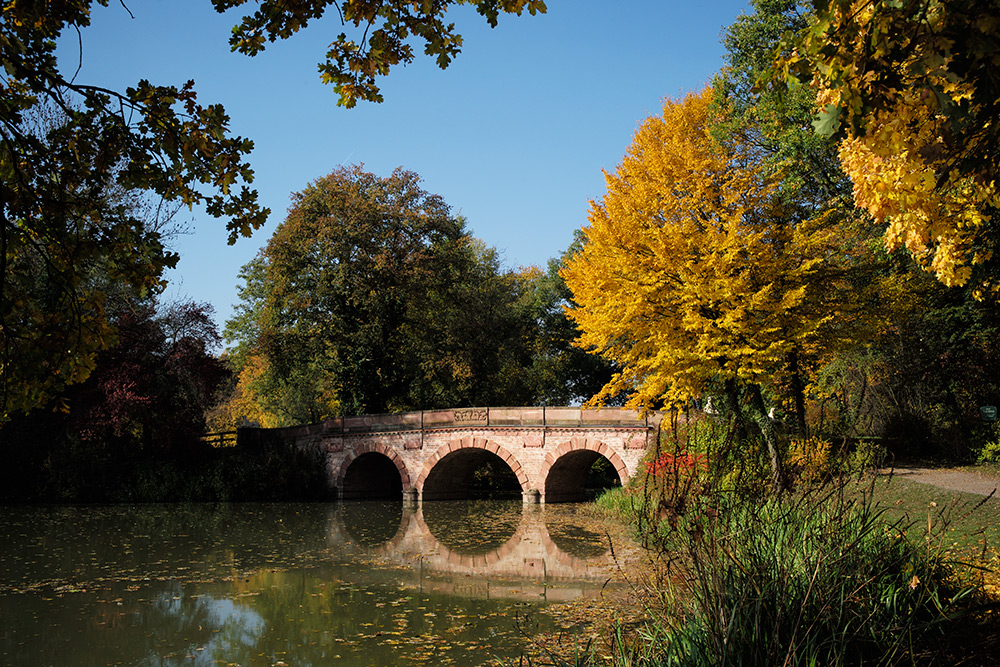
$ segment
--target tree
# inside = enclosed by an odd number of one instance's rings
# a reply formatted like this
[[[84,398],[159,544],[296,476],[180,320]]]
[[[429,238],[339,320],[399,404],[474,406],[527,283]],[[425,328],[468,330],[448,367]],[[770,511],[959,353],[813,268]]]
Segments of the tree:
[[[592,205],[583,250],[569,260],[563,274],[577,304],[569,313],[582,331],[578,344],[611,360],[620,369],[595,400],[626,392],[633,407],[681,406],[701,396],[711,381],[723,382],[734,408],[741,386],[748,401],[749,413],[760,427],[769,447],[774,486],[785,485],[776,443],[761,391],[785,368],[792,351],[811,354],[834,345],[849,331],[839,321],[851,313],[839,290],[845,273],[840,264],[844,231],[836,218],[828,215],[792,221],[779,193],[779,179],[768,175],[748,146],[737,141],[716,142],[712,137],[711,90],[674,102],[666,101],[662,116],[649,118],[640,126],[624,159],[614,174],[606,174],[607,195]]]
[[[726,49],[726,65],[713,80],[717,103],[725,112],[720,130],[753,147],[776,175],[780,173],[782,193],[788,203],[799,207],[801,216],[808,217],[820,211],[837,207],[852,208],[850,181],[840,167],[834,139],[815,133],[812,123],[815,111],[815,93],[807,87],[778,82],[768,87],[759,86],[757,82],[774,67],[776,48],[785,33],[802,29],[807,21],[797,10],[797,0],[752,0],[753,12],[742,14],[724,32],[722,41]]]
[[[109,301],[107,316],[116,332],[114,344],[96,354],[93,370],[86,379],[62,389],[47,403],[24,414],[13,415],[0,429],[10,472],[3,480],[7,498],[19,501],[85,501],[143,497],[150,499],[171,497],[184,477],[167,480],[181,466],[202,464],[208,448],[200,439],[205,431],[205,410],[230,375],[226,366],[214,353],[220,341],[209,305],[184,302],[161,306],[152,297],[141,299],[122,293]]]
[[[776,180],[779,194],[790,219],[806,219],[829,215],[852,227],[851,278],[858,296],[869,292],[873,277],[881,270],[873,253],[857,251],[863,247],[856,235],[874,240],[878,233],[866,215],[855,210],[850,180],[841,168],[835,139],[814,132],[815,93],[807,87],[780,81],[769,87],[760,87],[757,82],[774,66],[775,50],[783,34],[806,27],[806,18],[799,12],[796,0],[753,0],[753,12],[741,15],[724,33],[723,42],[726,47],[726,66],[713,80],[717,106],[724,111],[714,135],[722,139],[731,138],[752,149],[768,177]],[[789,357],[787,371],[779,387],[788,391],[794,411],[796,428],[801,436],[807,434],[806,408],[808,380],[828,358],[810,357],[795,349]],[[876,302],[866,304],[870,314],[877,313]]]
[[[475,404],[518,404],[531,397],[530,377],[521,371],[531,366],[528,320],[518,306],[524,285],[515,274],[501,272],[496,254],[471,237],[441,198],[421,190],[417,174],[399,169],[386,179],[353,167],[341,168],[294,195],[289,215],[257,258],[243,269],[242,302],[226,328],[226,339],[236,343],[232,357],[240,372],[241,401],[254,401],[258,407],[250,411],[271,424],[291,424],[319,420],[329,416]]]
[[[161,221],[148,214],[167,202],[204,206],[211,215],[229,218],[230,241],[260,225],[268,212],[258,207],[255,193],[236,184],[252,180],[252,173],[243,158],[253,146],[250,141],[227,135],[228,118],[221,107],[199,105],[191,82],[180,88],[155,86],[145,81],[121,93],[82,83],[62,74],[54,55],[56,38],[68,27],[85,27],[89,21],[90,1],[43,3],[16,0],[5,4],[0,29],[0,47],[5,69],[0,84],[4,101],[0,114],[0,422],[44,404],[70,384],[84,380],[95,366],[97,353],[114,343],[114,331],[107,314],[109,284],[142,294],[159,291],[162,271],[176,262],[176,255],[166,250]]]
[[[55,57],[56,42],[63,33],[88,27],[93,3],[108,6],[108,0],[12,0],[4,4],[0,25],[0,55],[5,68],[0,76],[0,175],[0,422],[45,403],[65,386],[83,380],[93,368],[96,353],[113,343],[103,291],[88,284],[94,271],[108,271],[111,279],[143,293],[160,289],[163,270],[177,262],[157,229],[118,204],[109,192],[146,193],[158,200],[202,207],[212,216],[225,219],[231,243],[262,225],[269,212],[259,206],[247,157],[253,142],[230,133],[228,117],[222,105],[200,105],[192,80],[181,86],[162,86],[143,80],[121,92],[77,81],[76,72],[62,68]],[[365,35],[357,42],[339,34],[321,68],[324,80],[333,83],[344,105],[353,106],[357,99],[382,100],[374,79],[398,64],[413,61],[412,35],[424,40],[425,50],[444,68],[461,49],[461,36],[443,18],[453,4],[472,4],[494,26],[500,13],[544,12],[542,0],[446,0],[430,3],[390,2],[386,0],[284,0],[262,2],[234,28],[232,48],[252,56],[264,48],[266,40],[285,39],[334,7],[343,22]],[[47,105],[62,114],[56,124],[39,126],[34,121]],[[245,0],[212,0],[220,13],[247,4]]]
[[[990,337],[990,304],[972,302],[971,289],[950,289],[937,285],[901,252],[878,252],[885,229],[873,224],[865,208],[855,208],[852,183],[841,167],[837,136],[815,132],[816,90],[793,79],[772,79],[768,87],[757,84],[774,66],[775,58],[789,58],[793,44],[781,37],[787,33],[800,33],[811,24],[795,0],[754,0],[754,12],[740,16],[726,31],[727,65],[714,82],[720,105],[727,110],[728,121],[721,126],[726,136],[742,137],[759,151],[763,162],[780,176],[782,197],[805,218],[827,211],[855,219],[856,228],[875,252],[851,254],[851,285],[867,316],[856,330],[857,343],[813,359],[795,359],[806,371],[798,382],[791,372],[786,383],[792,391],[798,428],[805,433],[807,404],[813,418],[808,427],[826,437],[878,436],[903,444],[911,452],[930,445],[954,455],[976,441],[980,423],[977,406],[991,400],[994,355],[982,343]]]
[[[1000,358],[993,343],[1000,335],[1000,306],[994,302],[975,300],[970,285],[963,288],[947,287],[917,267],[906,254],[895,253],[891,267],[875,280],[886,305],[879,308],[878,326],[869,330],[865,345],[839,352],[821,369],[813,391],[820,431],[831,437],[883,437],[895,453],[964,459],[992,437],[989,426],[982,421],[978,407],[995,403],[1000,392]]]
[[[83,440],[98,446],[121,440],[127,447],[177,454],[197,446],[205,430],[205,410],[215,399],[215,393],[227,375],[224,364],[211,353],[222,342],[212,320],[211,305],[180,302],[159,309],[153,300],[123,302],[111,316],[117,333],[115,345],[99,354],[94,372],[84,382],[69,389],[65,395],[73,430]]]
[[[530,372],[535,389],[532,404],[553,405],[570,405],[585,401],[596,395],[612,378],[612,364],[605,359],[588,353],[573,343],[580,334],[579,327],[567,316],[567,308],[574,305],[572,294],[560,273],[568,261],[583,248],[583,235],[578,229],[570,246],[558,259],[550,259],[545,272],[535,268],[527,270],[522,274],[526,287],[525,294],[528,302],[524,304],[531,322],[531,351],[532,363]]]
[[[1000,33],[996,19],[1000,6],[997,0],[827,0],[813,3],[814,12],[808,24],[786,38],[785,54],[776,65],[777,76],[794,77],[812,86],[820,113],[815,125],[821,133],[841,137],[840,158],[853,183],[856,202],[886,227],[885,240],[887,248],[906,247],[918,263],[948,285],[962,285],[973,279],[978,288],[1000,289],[997,267],[998,224],[994,218],[1000,199],[995,183],[1000,159],[1000,131],[995,120],[1000,114],[1000,85],[995,74],[1000,50]]]

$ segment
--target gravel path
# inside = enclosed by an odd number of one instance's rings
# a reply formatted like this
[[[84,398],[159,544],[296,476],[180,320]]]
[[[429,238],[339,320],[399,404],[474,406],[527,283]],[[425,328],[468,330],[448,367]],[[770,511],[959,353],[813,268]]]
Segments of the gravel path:
[[[901,478],[920,483],[929,484],[945,489],[986,496],[995,491],[994,497],[1000,497],[1000,478],[978,472],[946,468],[906,467],[897,467],[892,470],[892,474]]]

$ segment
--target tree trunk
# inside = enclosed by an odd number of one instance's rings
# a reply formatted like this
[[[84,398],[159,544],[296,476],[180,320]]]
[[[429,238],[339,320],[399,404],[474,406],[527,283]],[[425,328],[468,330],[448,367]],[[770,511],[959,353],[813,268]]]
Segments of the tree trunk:
[[[734,426],[734,432],[736,444],[741,449],[745,447],[747,443],[747,436],[745,423],[742,410],[739,403],[738,388],[736,380],[732,378],[726,380],[725,385],[726,396],[730,413]]]
[[[787,483],[778,447],[777,438],[773,423],[767,413],[759,385],[754,384],[749,387],[750,399],[750,405],[753,416],[759,426],[768,448],[772,474],[772,487],[774,491],[779,493],[787,490]]]

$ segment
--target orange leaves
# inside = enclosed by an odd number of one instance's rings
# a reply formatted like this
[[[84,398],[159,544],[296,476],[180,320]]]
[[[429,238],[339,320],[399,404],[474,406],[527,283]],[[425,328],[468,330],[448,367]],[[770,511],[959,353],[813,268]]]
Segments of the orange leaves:
[[[764,383],[792,351],[819,347],[835,310],[832,306],[830,261],[839,238],[832,217],[803,222],[792,219],[777,195],[777,176],[769,176],[756,166],[751,148],[733,141],[723,144],[712,139],[711,94],[707,90],[678,102],[667,101],[662,115],[643,122],[617,171],[606,174],[607,196],[592,205],[584,250],[569,261],[563,273],[578,306],[569,311],[583,333],[577,343],[614,361],[622,370],[595,400],[629,391],[632,405],[677,404],[700,395],[707,380],[719,374],[743,382]]]

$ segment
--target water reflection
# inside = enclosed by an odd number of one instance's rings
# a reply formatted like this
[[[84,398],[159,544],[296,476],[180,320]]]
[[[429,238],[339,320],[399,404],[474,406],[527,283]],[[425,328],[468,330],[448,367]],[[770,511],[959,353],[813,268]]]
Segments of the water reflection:
[[[592,520],[580,515],[578,506],[570,504],[562,504],[549,507],[546,513],[545,525],[549,536],[556,548],[567,556],[585,560],[599,558],[608,554],[611,537],[607,531],[601,532]]]
[[[555,547],[568,555],[582,559],[586,559],[599,557],[607,553],[608,549],[607,541],[604,535],[573,524],[552,526],[547,524],[550,537]]]
[[[390,541],[399,533],[403,516],[403,501],[366,501],[364,502],[345,502],[339,508],[338,517],[346,534],[354,542],[365,547],[377,547]]]
[[[140,613],[137,628],[145,631],[152,643],[152,651],[142,663],[150,665],[186,665],[207,666],[219,664],[219,656],[224,656],[228,663],[244,664],[265,634],[267,623],[261,614],[245,604],[232,599],[205,594],[187,595],[182,585],[174,584],[152,601],[152,608]],[[170,647],[164,653],[163,647]]]
[[[346,547],[420,570],[469,576],[517,578],[542,581],[605,578],[612,567],[608,546],[609,534],[587,526],[594,523],[594,518],[578,515],[574,505],[541,506],[525,505],[518,501],[434,501],[414,506],[403,503],[390,504],[367,502],[342,504],[330,527],[329,542],[334,549]]]
[[[0,517],[0,664],[147,665],[214,665],[333,664],[355,667],[408,663],[475,666],[492,663],[497,655],[516,660],[524,641],[513,619],[531,616],[543,629],[555,627],[543,604],[598,592],[612,567],[599,552],[601,530],[566,506],[542,507],[508,503],[424,503],[422,508],[394,503],[359,502],[336,505],[177,505],[57,508],[6,508]]]
[[[447,501],[424,503],[418,511],[418,522],[422,521],[433,540],[453,553],[464,555],[483,555],[498,551],[513,539],[521,525],[523,514],[523,505],[519,500],[510,502],[482,501],[451,502]],[[430,540],[426,540],[429,547],[433,547]]]

